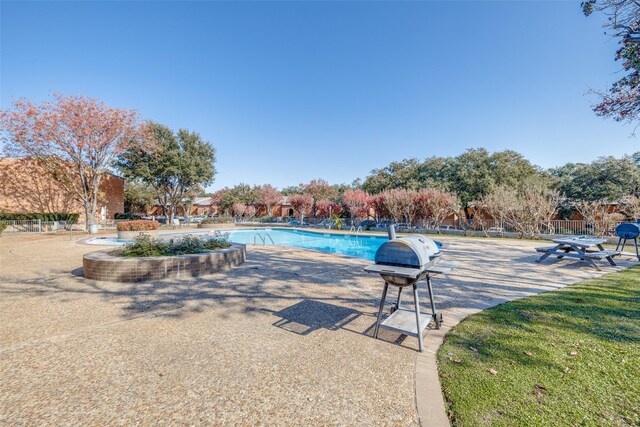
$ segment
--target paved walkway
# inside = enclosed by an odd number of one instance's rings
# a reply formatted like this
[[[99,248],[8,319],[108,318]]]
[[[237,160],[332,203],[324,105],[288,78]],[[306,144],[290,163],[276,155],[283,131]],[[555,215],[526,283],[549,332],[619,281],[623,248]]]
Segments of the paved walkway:
[[[592,269],[570,261],[535,264],[534,242],[479,239],[451,239],[446,257],[460,261],[461,267],[448,278],[435,281],[437,301],[445,316],[445,329],[427,332],[425,354],[416,353],[416,340],[382,330],[380,341],[370,338],[382,286],[380,279],[363,273],[364,261],[283,247],[248,247],[248,263],[230,272],[193,279],[137,285],[87,281],[81,277],[81,254],[97,249],[69,241],[69,236],[6,236],[0,237],[0,423],[5,424],[74,424],[317,425],[447,425],[434,356],[444,332],[469,313],[520,296],[552,289],[600,274]]]

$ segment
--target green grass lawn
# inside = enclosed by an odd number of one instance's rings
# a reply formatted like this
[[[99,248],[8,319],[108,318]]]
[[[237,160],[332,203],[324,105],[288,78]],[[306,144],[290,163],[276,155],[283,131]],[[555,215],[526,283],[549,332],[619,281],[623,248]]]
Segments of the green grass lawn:
[[[471,316],[454,328],[447,336],[438,354],[440,376],[452,423],[457,426],[549,426],[610,425],[615,426],[640,425],[640,266],[555,291],[510,302]]]

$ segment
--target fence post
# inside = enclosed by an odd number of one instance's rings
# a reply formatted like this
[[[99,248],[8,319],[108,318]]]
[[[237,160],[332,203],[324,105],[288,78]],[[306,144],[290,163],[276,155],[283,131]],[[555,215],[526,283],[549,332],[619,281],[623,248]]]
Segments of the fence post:
[[[38,232],[42,233],[40,232],[42,232],[42,228],[41,219],[38,219]]]

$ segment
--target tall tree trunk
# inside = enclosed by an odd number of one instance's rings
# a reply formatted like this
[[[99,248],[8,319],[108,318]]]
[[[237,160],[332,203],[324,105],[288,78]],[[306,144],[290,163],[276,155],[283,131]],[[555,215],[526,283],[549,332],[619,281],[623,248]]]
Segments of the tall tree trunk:
[[[86,230],[89,231],[90,229],[91,224],[93,224],[93,220],[91,217],[91,209],[88,199],[84,204],[85,220]]]
[[[91,220],[89,223],[90,225],[95,223],[95,217],[97,210],[98,197],[99,193],[100,180],[100,176],[96,176],[93,180],[92,187],[92,192],[90,196],[91,202]]]

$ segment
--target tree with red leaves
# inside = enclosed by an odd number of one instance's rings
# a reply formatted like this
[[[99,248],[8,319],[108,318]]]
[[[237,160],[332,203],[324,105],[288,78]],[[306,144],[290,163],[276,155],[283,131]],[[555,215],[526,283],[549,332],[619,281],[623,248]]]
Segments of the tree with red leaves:
[[[282,201],[283,197],[281,193],[275,188],[269,184],[265,184],[259,189],[263,204],[266,208],[266,215],[269,216],[273,215],[275,209]]]
[[[289,197],[289,202],[293,209],[295,214],[301,217],[301,224],[303,215],[309,216],[313,207],[314,203],[314,199],[309,195],[294,195]]]
[[[242,203],[234,203],[232,208],[234,216],[241,216],[244,214],[247,209],[247,205],[246,205]]]
[[[326,180],[320,179],[315,179],[306,184],[300,184],[300,188],[304,194],[310,196],[314,201],[312,208],[311,207],[314,218],[317,212],[317,207],[315,202],[322,200],[334,200],[338,197],[338,192],[333,188],[329,184]]]
[[[432,200],[434,196],[434,192],[438,190],[427,189],[423,189],[416,192],[414,196],[414,201],[416,213],[416,220],[421,223],[422,228],[426,228],[432,217],[431,206],[432,208]]]
[[[83,206],[88,230],[94,224],[99,196],[100,183],[104,175],[110,172],[115,158],[123,151],[144,145],[140,137],[142,128],[137,113],[132,110],[109,107],[97,99],[80,96],[55,95],[53,102],[48,101],[38,104],[26,99],[16,100],[10,109],[0,110],[0,127],[3,131],[2,139],[5,144],[5,151],[7,155],[19,157],[27,156],[37,159],[56,181]]]
[[[249,219],[253,218],[256,214],[257,213],[257,209],[255,206],[251,205],[247,206],[244,212],[244,215],[245,219]]]
[[[390,213],[386,204],[385,193],[380,193],[374,196],[371,196],[370,203],[372,208],[373,208],[378,219],[391,218],[391,213]]]
[[[386,207],[394,220],[394,221],[399,222],[406,220],[407,224],[411,225],[416,214],[415,196],[416,192],[412,190],[398,189],[391,189],[393,190],[388,190],[383,193]]]
[[[342,199],[344,204],[349,210],[351,216],[357,218],[367,218],[369,213],[370,203],[371,198],[369,194],[361,190],[356,189],[354,190],[349,190],[345,191]]]
[[[315,201],[326,200],[335,200],[338,194],[336,190],[330,186],[326,180],[320,179],[315,179],[306,184],[301,184],[300,187],[302,190],[303,194],[307,194],[311,196]]]
[[[322,200],[316,203],[316,214],[322,217],[330,218],[333,215],[338,215],[343,210],[342,205],[329,200]]]

